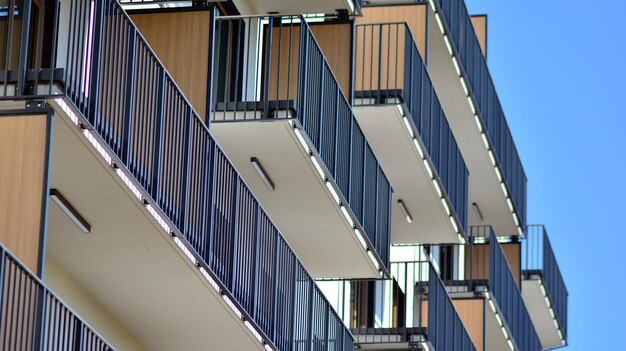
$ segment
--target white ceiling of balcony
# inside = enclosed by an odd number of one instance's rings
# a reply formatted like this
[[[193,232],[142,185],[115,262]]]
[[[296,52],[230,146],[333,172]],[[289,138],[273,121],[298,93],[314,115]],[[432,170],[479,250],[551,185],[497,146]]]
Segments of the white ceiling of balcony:
[[[182,255],[169,236],[160,229],[134,197],[121,186],[118,179],[78,134],[77,128],[67,123],[67,118],[57,111],[54,129],[51,186],[59,190],[92,226],[92,234],[84,234],[52,201],[48,227],[48,256],[90,295],[140,344],[147,350],[205,350],[209,348],[219,350],[263,350],[260,344],[199,274],[198,270]],[[105,326],[98,328],[98,321],[86,319],[99,332],[109,329]],[[72,306],[81,315],[80,304]],[[114,344],[115,339],[102,335]]]
[[[522,293],[524,302],[527,308],[536,331],[544,349],[547,350],[562,346],[562,342],[554,323],[539,284],[537,280],[522,280]]]
[[[362,106],[354,108],[355,116],[384,172],[388,178],[394,190],[392,202],[392,240],[393,244],[410,243],[434,244],[439,243],[458,243],[458,239],[439,197],[436,192],[424,165],[403,122],[402,118],[396,105],[383,105],[381,106]],[[412,219],[410,224],[397,200],[402,200]]]
[[[316,278],[374,278],[379,277],[377,270],[362,247],[329,191],[298,141],[286,118],[260,121],[213,122],[210,127],[213,135],[239,173],[248,185],[309,272]],[[275,185],[275,191],[270,191],[250,162],[251,157],[256,157]]]
[[[493,311],[488,305],[488,303],[485,303],[485,329],[486,333],[485,338],[485,350],[498,350],[503,351],[510,350],[509,346],[500,326],[497,321],[496,316]]]
[[[339,9],[351,12],[356,0],[323,0],[319,1],[301,0],[234,0],[233,2],[242,15],[262,15],[270,13],[293,14],[318,14],[316,13],[332,14],[336,13]]]

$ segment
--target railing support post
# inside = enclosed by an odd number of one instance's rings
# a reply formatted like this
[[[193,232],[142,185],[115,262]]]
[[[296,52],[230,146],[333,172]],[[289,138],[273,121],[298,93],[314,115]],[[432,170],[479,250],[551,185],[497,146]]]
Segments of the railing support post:
[[[135,54],[137,35],[135,26],[130,26],[128,34],[128,42],[126,62],[127,65],[125,75],[125,96],[124,103],[123,118],[122,153],[121,161],[127,166],[129,165],[130,155],[130,144],[131,140],[133,107],[134,88],[135,66]]]
[[[299,65],[298,69],[299,85],[299,93],[297,97],[298,102],[298,117],[302,122],[304,126],[305,120],[303,115],[306,108],[306,102],[308,99],[307,89],[308,75],[307,71],[308,45],[309,43],[307,35],[307,28],[306,24],[303,20],[303,25],[301,26],[300,35]]]
[[[91,6],[95,6],[94,12],[92,42],[92,47],[86,49],[92,52],[86,56],[90,57],[91,67],[88,67],[89,71],[90,86],[86,88],[89,89],[89,105],[87,111],[87,118],[93,125],[98,113],[99,87],[100,83],[100,67],[102,43],[102,39],[103,13],[104,1],[94,1]]]
[[[183,170],[181,186],[181,204],[179,218],[180,224],[179,228],[182,228],[182,233],[186,238],[189,231],[187,218],[188,214],[189,189],[190,163],[191,142],[193,130],[193,109],[189,106],[187,115],[182,118],[186,118],[183,138]]]
[[[157,88],[158,90],[156,100],[155,123],[154,127],[153,156],[153,161],[152,178],[150,182],[150,194],[155,201],[159,202],[159,197],[158,195],[160,186],[162,139],[162,130],[164,110],[164,100],[166,80],[165,78],[166,74],[164,69],[162,69],[158,78]]]
[[[280,18],[276,18],[272,17],[268,22],[267,31],[267,51],[266,58],[265,78],[263,90],[263,100],[264,102],[262,115],[266,118],[270,117],[269,116],[269,109],[270,89],[271,71],[272,57],[273,35],[273,31],[274,21],[278,20],[280,24]],[[276,84],[280,84],[278,81]],[[278,59],[280,62],[280,57]],[[278,101],[278,95],[277,98]]]
[[[309,296],[308,317],[308,321],[307,340],[307,346],[306,350],[310,351],[314,350],[313,345],[313,326],[314,320],[313,316],[314,294],[313,296],[314,291],[314,287],[315,283],[313,281],[309,281]]]
[[[28,48],[30,24],[31,10],[32,0],[25,0],[23,3],[23,7],[21,15],[22,17],[22,22],[20,50],[20,57],[18,65],[18,81],[16,95],[21,95],[25,93],[25,83],[26,67],[29,54]],[[7,10],[7,16],[13,16],[12,11],[14,2],[10,0]],[[7,70],[11,68],[9,62],[5,63]],[[7,51],[12,49],[7,46]],[[8,35],[13,35],[10,31]]]
[[[214,67],[215,59],[214,55],[209,55],[208,62],[207,93],[206,99],[205,120],[205,124],[210,127],[211,119],[211,115],[213,108],[213,87],[215,83],[214,78]],[[216,29],[216,17],[218,14],[216,6],[211,5],[210,16],[209,53],[215,53]]]

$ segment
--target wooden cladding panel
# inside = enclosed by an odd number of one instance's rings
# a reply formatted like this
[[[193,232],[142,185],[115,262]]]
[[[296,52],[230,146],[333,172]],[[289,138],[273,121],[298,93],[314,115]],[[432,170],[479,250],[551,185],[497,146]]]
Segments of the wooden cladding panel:
[[[375,27],[357,27],[356,41],[355,46],[355,91],[362,91],[396,89],[402,89],[404,85],[405,45],[404,46],[406,32],[403,26],[393,26]]]
[[[488,280],[490,273],[490,245],[486,244],[482,245],[466,246],[465,259],[465,274],[467,279],[481,279]],[[521,248],[520,243],[502,243],[501,246],[506,259],[513,275],[518,288],[520,288],[521,270]]]
[[[487,56],[487,15],[477,15],[475,16],[471,16],[471,20],[482,52],[485,57]]]
[[[515,281],[519,289],[521,289],[520,281],[521,277],[521,243],[505,243],[501,245],[504,254],[507,260],[512,273],[515,279]]]
[[[356,24],[370,24],[396,22],[406,22],[408,25],[422,57],[425,57],[426,49],[426,40],[427,16],[428,4],[412,4],[414,5],[392,6],[366,7],[362,9],[363,16],[356,19]]]
[[[4,70],[7,69],[18,69],[19,61],[22,33],[22,22],[21,17],[15,16],[11,27],[10,29],[8,17],[3,17],[0,20],[0,49],[0,69]],[[10,41],[10,47],[9,44],[9,39]]]
[[[141,14],[134,14],[130,16],[166,68],[200,116],[204,117],[206,109],[209,51],[209,44],[211,25],[211,11],[195,11],[193,12],[176,12]]]
[[[41,223],[41,216],[43,205],[44,178],[47,154],[46,148],[47,136],[47,116],[43,115],[35,116],[8,116],[0,117],[0,240],[21,262],[34,272],[38,271]]]
[[[300,45],[300,28],[297,24],[292,27],[287,26],[274,28],[272,32],[271,61],[270,73],[269,100],[296,100],[299,79],[298,64]],[[346,97],[350,98],[351,64],[351,56],[352,24],[347,23],[339,24],[310,24],[310,28],[339,84]]]
[[[478,351],[484,350],[484,324],[485,304],[484,299],[454,299],[453,302],[457,312],[461,319],[470,337]]]
[[[473,245],[475,246],[465,245],[465,251],[465,275],[467,279],[480,280],[488,280],[490,272],[490,245]]]
[[[274,28],[272,29],[271,48],[270,72],[269,81],[269,100],[296,100],[298,91],[299,77],[299,71],[300,27],[295,25],[291,27],[289,26]],[[266,50],[264,54],[266,61],[269,54]]]
[[[428,319],[428,307],[429,305],[427,300],[422,300],[421,303],[421,314],[420,316],[421,320],[419,321],[415,321],[414,323],[419,326],[427,328],[429,320]],[[415,300],[418,301],[420,300]]]
[[[352,23],[326,24],[319,24],[311,23],[309,26],[330,66],[345,96],[349,99],[351,90],[351,66],[352,54],[351,50],[352,34]]]

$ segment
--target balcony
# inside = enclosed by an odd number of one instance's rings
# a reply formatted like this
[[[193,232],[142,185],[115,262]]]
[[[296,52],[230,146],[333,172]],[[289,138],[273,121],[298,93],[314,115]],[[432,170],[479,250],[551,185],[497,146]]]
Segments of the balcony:
[[[521,247],[517,236],[498,238],[490,226],[470,227],[470,236],[468,244],[459,246],[448,246],[432,247],[431,251],[439,265],[443,280],[458,309],[463,309],[462,319],[473,319],[472,310],[477,306],[466,306],[478,302],[483,306],[483,329],[476,333],[481,340],[479,348],[503,350],[536,351],[543,349],[521,292]]]
[[[468,171],[445,114],[440,104],[420,55],[415,39],[406,23],[382,23],[356,25],[355,89],[354,110],[357,119],[385,173],[389,178],[394,189],[392,215],[392,243],[459,243],[465,241],[466,220],[467,216]]]
[[[477,209],[469,212],[468,225],[491,224],[497,232],[509,235],[521,235],[525,226],[526,204],[526,178],[523,167],[510,131],[484,56],[463,0],[429,1],[427,37],[428,47],[427,54],[428,70],[440,100],[442,107],[449,119],[450,126],[456,138],[470,173],[469,203],[476,203]]]
[[[522,242],[522,294],[544,349],[550,349],[565,346],[567,342],[567,315],[568,293],[558,264],[555,257],[547,232],[543,225],[529,225],[526,232],[526,236]]]
[[[437,273],[428,261],[406,261],[404,262],[392,262],[390,268],[392,275],[391,279],[372,281],[328,281],[318,282],[325,294],[337,309],[345,323],[350,326],[360,349],[388,349],[399,350],[404,349],[466,351],[475,351],[476,348],[444,287]]]
[[[0,300],[0,327],[2,331],[0,339],[0,350],[61,350],[78,349],[86,351],[102,351],[113,350],[109,343],[87,324],[44,283],[9,251],[0,244],[0,282],[2,298]]]
[[[214,69],[216,73],[213,94],[214,108],[211,131],[300,258],[315,278],[375,278],[386,272],[388,259],[392,189],[355,117],[338,81],[315,38],[314,29],[300,16],[285,17],[225,17],[217,19]]]
[[[21,30],[29,26],[7,26],[5,34],[23,38],[19,45],[2,47],[7,56],[31,58],[3,63],[4,94],[0,106],[4,109],[28,106],[19,113],[49,113],[54,115],[50,186],[65,197],[65,205],[49,204],[47,254],[50,269],[45,270],[46,281],[67,288],[66,281],[75,281],[76,289],[65,293],[78,309],[91,310],[98,306],[104,318],[93,312],[88,317],[110,331],[114,329],[108,321],[114,321],[118,330],[110,332],[116,348],[162,350],[204,350],[208,344],[220,349],[247,350],[353,349],[353,338],[319,290],[305,268],[215,140],[209,130],[116,0],[56,2],[43,13],[36,2],[26,1],[14,12],[8,12],[12,24],[17,14],[34,19],[30,27],[34,43],[47,43],[49,50],[37,44],[32,52],[26,49],[30,39]],[[34,30],[39,23],[58,24],[58,30]],[[40,109],[47,104],[54,110]]]
[[[355,15],[359,13],[362,5],[362,0],[327,0],[314,2],[301,0],[292,1],[270,0],[236,0],[232,2],[236,6],[239,13],[248,15],[269,13],[284,14],[296,14],[300,13],[311,14],[335,14],[341,12],[351,15]],[[213,3],[226,2],[222,0],[196,1],[182,0],[119,0],[126,10],[149,10],[167,8],[181,8],[195,6],[208,6],[208,3]]]

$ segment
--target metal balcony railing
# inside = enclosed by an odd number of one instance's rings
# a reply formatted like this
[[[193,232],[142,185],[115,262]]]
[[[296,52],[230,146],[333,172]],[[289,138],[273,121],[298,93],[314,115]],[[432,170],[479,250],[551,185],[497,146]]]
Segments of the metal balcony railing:
[[[463,71],[469,84],[470,94],[474,96],[477,103],[477,113],[480,117],[494,149],[498,161],[518,214],[521,227],[524,228],[526,221],[526,187],[527,179],[522,164],[506,119],[484,56],[482,52],[469,15],[464,0],[438,0],[445,23],[452,39],[452,43],[458,54]]]
[[[34,16],[39,24],[51,23],[56,30],[31,32],[36,43],[34,52],[29,52],[29,35],[25,35],[24,28],[36,27],[37,22],[7,29],[7,37],[21,33],[23,37],[19,57],[23,57],[5,78],[5,85],[13,84],[12,75],[17,76],[16,96],[4,96],[5,99],[55,98],[67,113],[76,111],[75,123],[82,127],[84,134],[99,139],[107,150],[97,150],[122,178],[127,183],[137,183],[141,189],[132,190],[151,212],[157,207],[173,227],[171,233],[209,276],[230,305],[240,313],[243,322],[257,333],[268,346],[280,350],[328,349],[346,351],[353,349],[353,338],[289,246],[211,135],[208,129],[123,9],[117,0],[72,0],[56,1],[41,0],[42,8]],[[30,18],[29,9],[35,2],[27,0],[19,2],[10,1],[10,6],[17,6],[15,13],[9,12],[9,23],[14,23],[16,15]],[[15,50],[9,41],[3,48],[7,55]],[[50,79],[34,81],[47,72],[54,72]]]
[[[457,248],[464,251],[465,260],[461,266],[463,276],[456,279],[449,277],[444,277],[445,284],[450,292],[483,291],[490,293],[488,299],[493,299],[499,309],[492,312],[500,314],[505,322],[519,351],[541,351],[542,347],[523,300],[518,284],[500,243],[491,226],[476,226],[470,228],[470,236],[467,245],[461,245]],[[450,271],[445,265],[440,263],[444,271]],[[440,246],[440,248],[452,248],[452,246]]]
[[[63,350],[102,351],[113,350],[109,343],[105,340],[65,304],[33,273],[0,243],[0,350]]]
[[[476,349],[444,286],[437,273],[428,261],[416,261],[412,262],[392,262],[390,268],[392,279],[373,281],[337,281],[336,284],[341,316],[345,323],[350,326],[357,341],[360,345],[409,343],[410,348],[422,343],[430,343],[435,350],[472,351]]]
[[[468,170],[438,99],[411,32],[407,24],[403,23],[389,23],[356,25],[355,34],[355,106],[361,106],[385,104],[402,104],[405,113],[412,121],[442,184],[464,232],[467,232],[468,178]]]
[[[389,257],[391,214],[391,187],[372,151],[352,112],[350,104],[344,95],[309,26],[302,16],[287,16],[279,17],[261,16],[257,17],[221,17],[216,20],[216,34],[213,94],[214,108],[213,122],[234,122],[277,119],[297,119],[319,155],[366,234],[371,244],[380,257],[384,266],[388,267]]]
[[[525,279],[541,279],[545,292],[549,299],[556,318],[563,332],[565,339],[567,334],[568,292],[556,258],[551,245],[547,231],[543,225],[528,225],[526,235],[522,242],[522,274]]]

